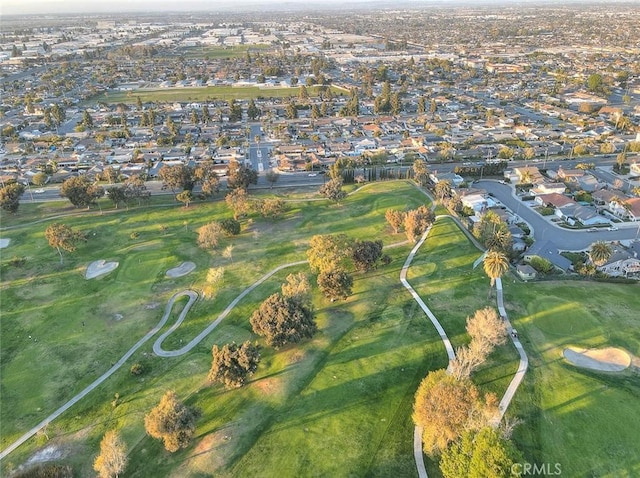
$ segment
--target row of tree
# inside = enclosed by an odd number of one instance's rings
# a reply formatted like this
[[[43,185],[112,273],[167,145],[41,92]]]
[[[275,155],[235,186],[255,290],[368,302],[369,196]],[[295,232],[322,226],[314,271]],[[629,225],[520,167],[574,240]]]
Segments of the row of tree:
[[[395,234],[399,233],[403,228],[409,241],[416,242],[435,220],[435,215],[431,209],[423,205],[414,210],[405,211],[401,211],[393,209],[387,209],[385,213],[385,217],[387,221],[392,228]]]

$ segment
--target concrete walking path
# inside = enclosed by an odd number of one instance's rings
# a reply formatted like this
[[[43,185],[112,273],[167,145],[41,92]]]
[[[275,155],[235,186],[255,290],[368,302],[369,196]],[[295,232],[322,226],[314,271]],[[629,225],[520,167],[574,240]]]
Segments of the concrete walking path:
[[[520,356],[520,362],[516,373],[509,385],[499,404],[499,412],[491,422],[492,426],[497,426],[501,421],[519,386],[523,379],[528,367],[528,358],[521,343],[516,335],[512,334],[513,328],[510,323],[504,306],[502,282],[499,277],[496,281],[497,299],[497,304],[499,312],[506,322],[508,332]],[[406,280],[407,271],[417,252],[427,238],[432,226],[430,226],[408,256],[401,270],[400,279],[403,285],[409,292],[432,322],[445,346],[449,360],[449,365],[455,358],[455,352],[444,329],[435,316],[422,299]],[[414,429],[414,457],[419,478],[428,478],[425,465],[422,444],[422,428],[417,426]],[[478,242],[462,225],[457,218],[447,215],[439,215],[435,219],[448,218],[452,219],[478,249],[484,250]],[[474,264],[474,268],[479,265],[478,260]]]

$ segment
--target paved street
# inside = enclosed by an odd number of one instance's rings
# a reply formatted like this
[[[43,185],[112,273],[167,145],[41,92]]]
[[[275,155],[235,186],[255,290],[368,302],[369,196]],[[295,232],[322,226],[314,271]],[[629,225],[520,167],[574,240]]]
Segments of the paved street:
[[[617,223],[618,230],[614,231],[600,230],[596,232],[589,232],[585,230],[576,231],[564,229],[553,224],[541,216],[530,207],[531,202],[523,202],[514,196],[514,191],[511,186],[502,184],[494,180],[485,180],[474,183],[478,187],[484,189],[529,224],[536,240],[552,240],[562,250],[581,250],[588,249],[593,242],[600,241],[611,241],[637,238],[640,230],[640,224]]]

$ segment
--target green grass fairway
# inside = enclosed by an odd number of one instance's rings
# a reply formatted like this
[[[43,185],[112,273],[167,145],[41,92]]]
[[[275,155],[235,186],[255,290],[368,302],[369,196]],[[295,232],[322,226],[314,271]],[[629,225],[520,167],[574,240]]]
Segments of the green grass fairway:
[[[640,356],[640,291],[636,285],[572,282],[508,284],[506,290],[509,313],[529,355],[531,368],[513,402],[513,412],[526,422],[516,430],[515,439],[531,461],[539,463],[561,463],[562,476],[632,477],[640,475],[640,377],[636,369],[617,373],[596,372],[574,367],[562,358],[562,350],[569,345],[598,348],[609,346],[620,347],[635,355]]]
[[[138,97],[144,102],[171,102],[204,101],[242,99],[275,98],[297,97],[299,93],[299,87],[275,87],[262,89],[256,86],[243,86],[239,87],[227,86],[205,86],[201,87],[190,87],[178,88],[174,87],[153,89],[140,89],[126,92],[120,91],[112,91],[93,97],[90,101],[91,103],[102,102],[110,104],[122,103],[133,104],[137,102]],[[316,86],[307,87],[310,96],[318,96],[320,87]],[[338,96],[348,94],[346,90],[331,86],[334,95]]]

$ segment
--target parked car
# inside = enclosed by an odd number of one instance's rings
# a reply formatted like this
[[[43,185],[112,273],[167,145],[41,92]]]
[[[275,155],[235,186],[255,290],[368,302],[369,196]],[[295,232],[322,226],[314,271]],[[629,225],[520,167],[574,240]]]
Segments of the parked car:
[[[41,194],[45,192],[45,190],[43,189],[38,189],[34,190],[34,193],[39,194]]]

